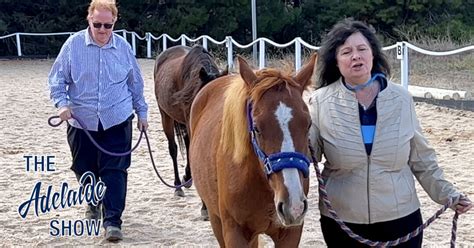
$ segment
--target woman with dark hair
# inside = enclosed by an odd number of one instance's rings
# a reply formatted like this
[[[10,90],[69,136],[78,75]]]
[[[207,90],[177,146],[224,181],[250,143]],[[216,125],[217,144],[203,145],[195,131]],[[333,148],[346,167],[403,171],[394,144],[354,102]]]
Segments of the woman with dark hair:
[[[311,97],[309,105],[312,117],[311,142],[317,149],[317,159],[321,160],[323,153],[326,160],[322,174],[325,181],[329,199],[339,216],[355,233],[374,241],[387,241],[396,239],[409,233],[422,224],[420,205],[416,192],[414,176],[431,198],[439,204],[444,204],[451,199],[455,203],[451,206],[459,213],[466,213],[472,206],[472,202],[444,178],[442,169],[438,166],[435,150],[431,148],[423,134],[414,109],[413,99],[407,90],[386,78],[390,75],[390,68],[375,34],[362,22],[346,19],[335,25],[327,35],[319,52],[319,83],[318,88]],[[326,206],[320,200],[321,225],[325,241],[329,247],[364,247],[364,245],[349,237],[331,217]],[[397,247],[421,247],[422,239],[421,234]]]

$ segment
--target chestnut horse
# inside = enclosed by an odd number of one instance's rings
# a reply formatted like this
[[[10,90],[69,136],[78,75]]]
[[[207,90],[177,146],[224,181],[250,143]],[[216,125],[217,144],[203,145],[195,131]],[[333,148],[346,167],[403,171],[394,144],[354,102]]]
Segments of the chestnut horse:
[[[309,185],[309,161],[306,155],[309,153],[308,133],[311,121],[308,109],[302,97],[303,91],[310,83],[317,55],[313,55],[307,65],[294,77],[286,75],[275,69],[265,69],[254,73],[244,59],[238,57],[240,75],[231,75],[219,78],[206,85],[197,95],[191,107],[190,133],[191,141],[189,153],[194,184],[201,198],[206,205],[213,231],[221,247],[258,247],[258,234],[265,233],[271,237],[276,247],[297,247],[302,233],[303,221],[308,206],[306,197]]]
[[[176,46],[168,49],[163,52],[157,57],[154,70],[155,94],[160,112],[161,116],[163,129],[168,142],[169,153],[172,159],[174,171],[174,185],[177,186],[182,184],[179,176],[177,158],[177,145],[175,139],[175,130],[182,154],[185,146],[186,152],[186,159],[189,146],[188,125],[190,107],[193,100],[198,91],[207,83],[221,75],[214,60],[207,50],[198,45],[191,48],[184,46]],[[187,159],[187,164],[185,170],[184,182],[188,181],[191,177],[191,172],[189,168],[189,159]],[[175,195],[184,196],[183,190],[179,187],[175,190]],[[191,187],[189,183],[186,187]]]

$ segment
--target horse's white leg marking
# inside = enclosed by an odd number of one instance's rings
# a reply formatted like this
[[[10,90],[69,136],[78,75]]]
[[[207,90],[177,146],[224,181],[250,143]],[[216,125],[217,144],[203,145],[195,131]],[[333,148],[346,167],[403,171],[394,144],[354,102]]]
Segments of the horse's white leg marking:
[[[289,203],[295,211],[291,211],[293,216],[296,218],[300,216],[303,211],[302,199],[303,193],[302,184],[301,184],[298,170],[295,168],[289,168],[282,171],[284,180],[284,184],[286,185],[289,195]],[[285,105],[281,101],[275,112],[275,115],[278,121],[283,134],[283,139],[281,147],[281,152],[294,152],[295,149],[290,130],[289,129],[289,123],[292,118],[292,109]]]

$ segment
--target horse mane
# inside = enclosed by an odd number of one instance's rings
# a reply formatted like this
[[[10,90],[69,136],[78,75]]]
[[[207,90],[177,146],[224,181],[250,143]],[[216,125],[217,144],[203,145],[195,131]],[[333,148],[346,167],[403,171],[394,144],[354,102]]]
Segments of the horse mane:
[[[226,89],[224,102],[220,146],[226,154],[232,154],[232,161],[238,164],[242,163],[245,158],[252,152],[252,147],[250,141],[250,137],[248,128],[246,108],[248,98],[253,102],[254,106],[257,105],[264,93],[270,89],[276,87],[278,91],[287,90],[291,93],[289,86],[299,86],[290,75],[283,75],[276,69],[269,68],[256,72],[257,80],[251,88],[243,81],[241,77],[237,77],[233,78],[233,82]]]
[[[213,74],[218,75],[219,71],[210,53],[203,47],[199,45],[194,45],[188,53],[183,60],[182,65],[182,70],[181,79],[184,84],[184,88],[173,95],[173,100],[175,104],[183,103],[190,105],[198,91],[208,82],[202,82],[200,76],[200,72],[201,68],[204,68],[208,74]]]

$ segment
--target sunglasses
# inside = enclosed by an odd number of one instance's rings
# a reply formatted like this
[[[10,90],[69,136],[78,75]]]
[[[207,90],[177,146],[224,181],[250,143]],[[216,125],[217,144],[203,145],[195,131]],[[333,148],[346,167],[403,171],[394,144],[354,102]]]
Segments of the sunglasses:
[[[94,28],[99,29],[103,26],[106,29],[111,29],[113,26],[113,24],[107,23],[92,23]]]

